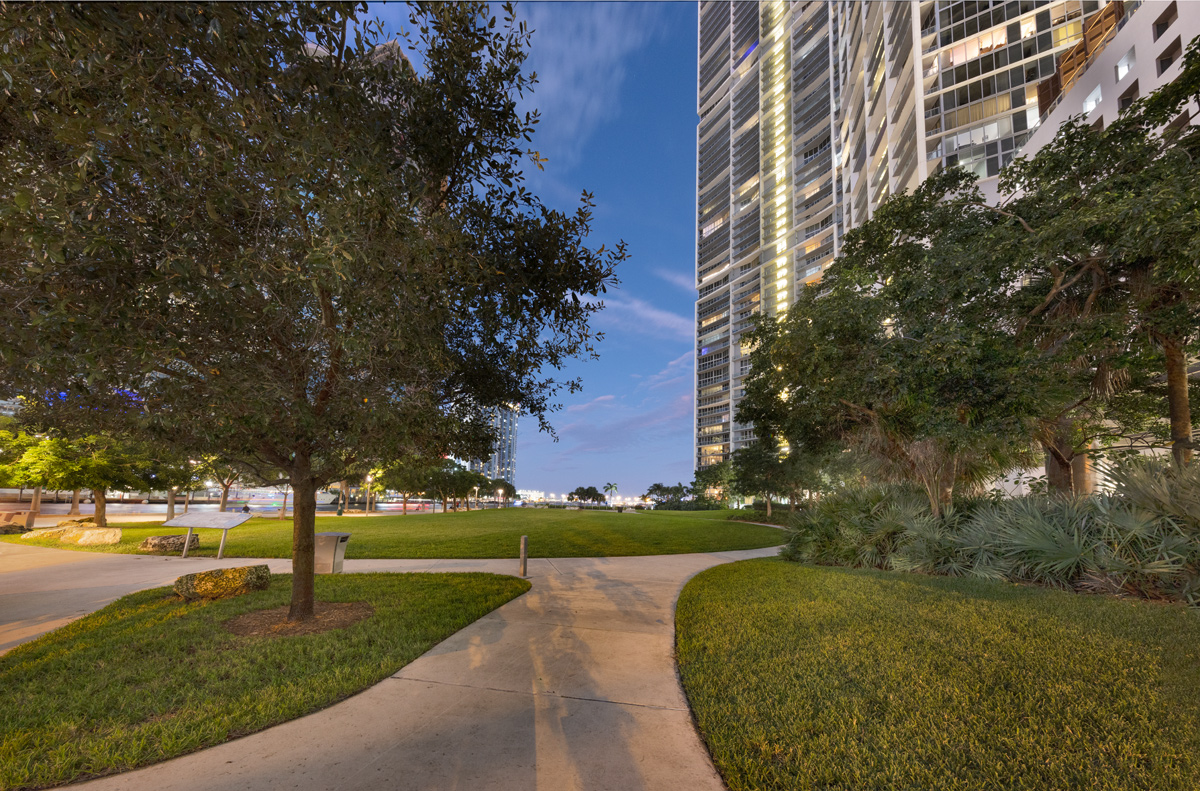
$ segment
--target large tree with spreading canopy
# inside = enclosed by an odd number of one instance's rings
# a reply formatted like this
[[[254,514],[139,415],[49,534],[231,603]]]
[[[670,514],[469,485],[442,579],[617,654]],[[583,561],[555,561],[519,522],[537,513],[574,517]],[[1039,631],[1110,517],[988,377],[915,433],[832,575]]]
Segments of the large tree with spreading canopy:
[[[589,249],[590,195],[573,215],[549,209],[523,186],[522,168],[544,161],[528,147],[537,118],[516,108],[536,80],[523,70],[530,34],[508,6],[498,20],[484,4],[415,4],[399,41],[389,42],[361,4],[157,4],[11,4],[0,21],[0,317],[0,391],[26,397],[29,421],[53,429],[128,432],[193,453],[218,453],[283,473],[295,492],[292,619],[310,618],[313,610],[313,538],[316,491],[351,470],[413,454],[487,456],[487,408],[517,402],[544,425],[559,388],[578,386],[544,374],[573,357],[594,354],[590,319],[624,255],[624,247]]]

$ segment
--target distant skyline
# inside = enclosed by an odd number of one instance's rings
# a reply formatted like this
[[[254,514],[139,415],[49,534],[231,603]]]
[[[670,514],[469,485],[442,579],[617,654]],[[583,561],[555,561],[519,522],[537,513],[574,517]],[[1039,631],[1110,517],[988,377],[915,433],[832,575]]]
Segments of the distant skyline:
[[[560,441],[538,432],[536,422],[525,416],[520,423],[516,457],[517,487],[559,493],[583,486],[617,482],[620,496],[641,495],[652,482],[689,482],[692,477],[692,417],[694,267],[696,11],[695,3],[517,3],[518,16],[534,31],[527,69],[537,73],[539,82],[527,105],[542,114],[532,146],[548,159],[543,173],[531,167],[527,186],[553,208],[572,212],[585,188],[595,196],[592,246],[626,241],[631,256],[619,269],[620,287],[605,297],[606,309],[596,317],[595,326],[605,332],[597,361],[572,361],[560,378],[582,377],[583,391],[559,398],[564,408],[549,417]],[[371,8],[395,30],[408,19],[404,6],[373,4]]]

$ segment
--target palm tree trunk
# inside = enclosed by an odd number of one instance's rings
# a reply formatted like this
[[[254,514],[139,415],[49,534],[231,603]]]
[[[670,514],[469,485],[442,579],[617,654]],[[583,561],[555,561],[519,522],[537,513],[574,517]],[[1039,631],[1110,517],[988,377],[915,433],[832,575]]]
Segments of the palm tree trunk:
[[[1172,340],[1163,342],[1163,348],[1166,356],[1167,392],[1173,457],[1177,464],[1184,465],[1190,463],[1192,455],[1191,442],[1192,437],[1188,385],[1187,359],[1182,346]]]

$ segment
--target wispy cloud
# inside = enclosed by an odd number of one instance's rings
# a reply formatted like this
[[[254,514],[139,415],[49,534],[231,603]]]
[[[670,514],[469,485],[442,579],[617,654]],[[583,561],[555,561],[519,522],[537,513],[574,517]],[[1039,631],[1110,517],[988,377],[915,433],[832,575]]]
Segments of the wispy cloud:
[[[690,342],[694,339],[694,323],[692,319],[657,307],[649,303],[634,297],[611,297],[605,299],[605,310],[599,315],[609,329],[632,329],[638,332],[649,332],[658,336]],[[614,326],[614,320],[620,323]]]
[[[517,5],[519,15],[533,31],[530,57],[525,66],[537,73],[538,81],[531,98],[522,103],[530,108],[535,107],[542,113],[533,145],[554,164],[569,167],[578,162],[587,139],[601,122],[619,113],[619,98],[629,56],[654,39],[662,28],[661,11],[652,3],[529,3]]]
[[[651,390],[660,389],[685,380],[690,382],[691,374],[691,364],[693,360],[693,352],[690,350],[677,358],[671,361],[662,369],[656,373],[646,378],[646,382],[640,383]]]
[[[565,460],[578,457],[582,454],[599,454],[612,452],[633,446],[651,444],[664,437],[688,436],[693,411],[691,393],[680,393],[669,400],[654,404],[650,409],[611,421],[577,420],[563,427],[559,433],[564,445],[557,457]]]
[[[658,268],[654,270],[654,274],[661,279],[678,287],[691,294],[696,291],[696,286],[692,278],[688,275],[675,271]]]
[[[599,396],[587,402],[580,404],[574,404],[566,407],[566,412],[571,413],[583,412],[599,406],[611,405],[615,398],[613,394],[609,394]]]

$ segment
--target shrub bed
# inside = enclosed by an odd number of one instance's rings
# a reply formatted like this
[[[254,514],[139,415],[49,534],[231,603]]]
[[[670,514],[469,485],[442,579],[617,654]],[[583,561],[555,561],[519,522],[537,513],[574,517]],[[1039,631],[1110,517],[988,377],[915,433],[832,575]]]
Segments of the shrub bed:
[[[1069,499],[1035,496],[998,500],[976,500],[950,507],[940,516],[934,516],[922,496],[892,487],[863,487],[828,496],[799,512],[793,522],[793,536],[782,554],[788,560],[1036,583],[1077,590],[1114,593],[1177,600],[1200,606],[1200,464],[1183,469],[1149,463],[1109,470],[1117,490],[1111,495]]]

